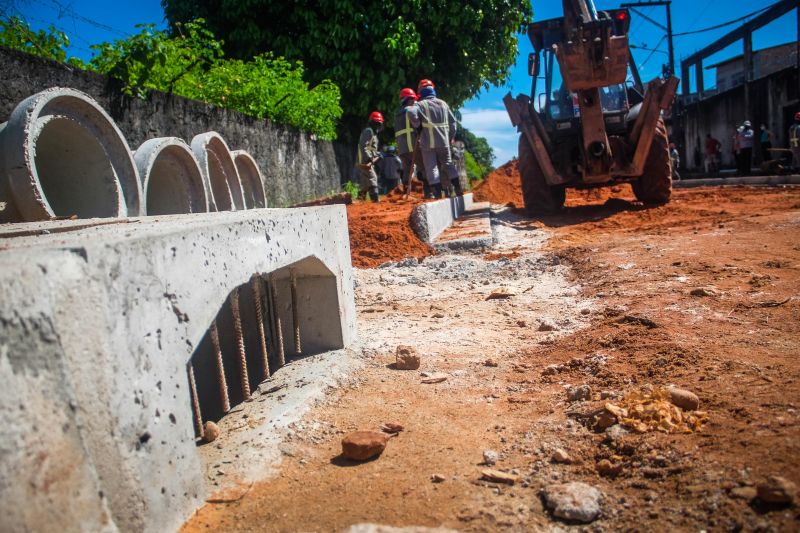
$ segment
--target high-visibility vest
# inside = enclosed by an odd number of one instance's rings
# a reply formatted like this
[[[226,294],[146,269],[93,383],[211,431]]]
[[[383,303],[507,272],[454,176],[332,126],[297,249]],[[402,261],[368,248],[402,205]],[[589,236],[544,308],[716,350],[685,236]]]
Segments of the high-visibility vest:
[[[423,116],[426,120],[422,122],[422,126],[430,131],[428,133],[429,136],[430,148],[435,148],[434,130],[440,129],[445,139],[447,139],[449,134],[449,120],[448,115],[445,111],[443,123],[433,123],[428,116],[429,112],[429,102],[426,100],[422,100],[417,103],[422,108],[424,108]]]
[[[414,144],[412,140],[412,135],[414,131],[411,125],[409,113],[406,110],[405,115],[405,127],[402,129],[395,132],[395,137],[400,138],[406,135],[406,140],[407,146],[409,150],[413,150]]]
[[[790,146],[794,148],[800,147],[800,124],[795,124],[790,127]]]

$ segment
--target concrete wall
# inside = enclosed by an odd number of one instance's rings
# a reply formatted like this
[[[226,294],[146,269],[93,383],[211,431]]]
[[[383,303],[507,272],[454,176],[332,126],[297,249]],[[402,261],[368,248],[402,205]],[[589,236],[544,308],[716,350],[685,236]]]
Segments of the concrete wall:
[[[291,313],[286,306],[286,267],[294,266],[298,277],[299,321],[303,326],[305,348],[318,350],[348,346],[355,337],[355,309],[345,206],[330,206],[298,209],[268,209],[105,221],[62,221],[0,226],[0,383],[0,508],[4,531],[174,531],[205,498],[195,436],[187,364],[191,359],[195,372],[212,372],[194,358],[199,346],[235,288],[246,285],[253,275],[274,273],[279,283],[278,308],[283,317],[285,342],[291,347]],[[245,319],[245,343],[254,336]]]
[[[329,142],[315,140],[311,135],[280,125],[195,101],[155,91],[144,100],[123,95],[120,83],[109,78],[20,52],[0,47],[0,123],[6,121],[10,113],[19,102],[37,92],[55,86],[75,88],[92,96],[110,114],[124,134],[133,151],[146,140],[157,137],[179,137],[189,142],[197,134],[209,131],[219,131],[232,150],[243,149],[252,154],[262,171],[269,206],[282,207],[340,190],[340,183],[350,175],[354,149]]]
[[[747,110],[744,105],[744,87],[741,86],[684,106],[681,113],[683,128],[683,146],[685,154],[681,161],[683,166],[695,169],[693,153],[696,146],[704,153],[704,140],[708,132],[722,143],[722,166],[734,167],[735,163],[732,153],[732,138],[735,126],[739,125],[745,120],[750,120],[756,131],[756,147],[754,151],[754,165],[761,162],[758,147],[759,125],[764,121],[777,137],[772,147],[788,148],[788,128],[792,122],[794,113],[800,110],[800,93],[797,68],[791,68],[750,83],[750,95],[751,109]]]

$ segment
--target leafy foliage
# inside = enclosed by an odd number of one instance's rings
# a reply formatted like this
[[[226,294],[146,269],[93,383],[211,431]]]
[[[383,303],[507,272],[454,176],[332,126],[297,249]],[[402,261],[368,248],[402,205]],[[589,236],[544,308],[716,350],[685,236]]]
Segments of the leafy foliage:
[[[488,171],[485,171],[476,161],[473,155],[469,151],[465,151],[464,156],[465,166],[468,179],[470,183],[484,179]]]
[[[482,178],[494,169],[493,164],[494,156],[493,149],[489,146],[488,142],[485,138],[476,136],[469,129],[463,128],[459,132],[459,136],[464,140],[465,150],[470,153],[480,171],[480,177]]]
[[[154,25],[139,25],[140,32],[126,39],[92,46],[96,54],[88,65],[74,58],[69,60],[70,64],[117,78],[124,82],[126,94],[144,97],[148,89],[159,90],[233,109],[249,115],[291,125],[327,140],[336,138],[336,124],[342,114],[339,87],[325,79],[311,89],[303,79],[304,65],[265,53],[246,61],[225,58],[222,44],[205,26],[201,19],[176,26],[176,34],[173,38],[165,32],[156,30]],[[68,37],[51,26],[50,30],[35,32],[17,17],[0,22],[0,44],[61,62],[66,61],[65,47],[69,46]]]
[[[531,14],[530,0],[360,0],[297,0],[293,2],[276,2],[272,0],[227,1],[223,0],[162,0],[167,18],[173,25],[200,16],[208,20],[209,27],[225,41],[226,52],[238,58],[250,57],[265,50],[271,50],[293,61],[303,61],[307,68],[305,72],[308,81],[315,84],[329,78],[341,88],[345,111],[343,125],[349,139],[355,137],[372,109],[390,113],[397,105],[397,93],[401,87],[415,87],[420,78],[433,78],[440,96],[456,109],[481,88],[502,84],[507,78],[517,52],[517,33]]]

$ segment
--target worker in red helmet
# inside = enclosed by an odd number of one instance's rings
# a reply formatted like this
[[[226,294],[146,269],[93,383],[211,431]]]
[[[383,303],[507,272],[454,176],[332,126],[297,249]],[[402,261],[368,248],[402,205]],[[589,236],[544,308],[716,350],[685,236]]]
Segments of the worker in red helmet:
[[[375,111],[370,114],[368,125],[362,131],[358,143],[358,148],[356,160],[356,169],[359,181],[359,190],[358,199],[364,199],[368,193],[370,198],[374,202],[378,202],[378,178],[375,169],[375,165],[380,159],[378,133],[383,129],[384,119],[380,112]]]
[[[419,150],[415,150],[417,135],[416,129],[412,127],[410,120],[410,113],[417,99],[416,93],[410,88],[404,88],[399,92],[400,106],[395,114],[395,134],[397,145],[397,152],[402,161],[403,167],[403,186],[407,190],[412,173],[422,169],[421,154]],[[424,187],[424,193],[426,197],[429,191],[426,180],[422,179]]]
[[[794,124],[789,127],[789,142],[792,155],[792,167],[796,170],[800,169],[800,112],[797,112],[794,117]]]
[[[431,80],[425,79],[423,79],[419,81],[417,90],[417,94],[420,95],[422,91],[423,88],[427,87],[431,87],[435,89],[435,86]]]
[[[456,119],[446,102],[438,98],[432,82],[420,90],[420,99],[411,111],[410,120],[413,127],[422,129],[420,135],[420,147],[427,180],[432,191],[432,195],[437,198],[442,198],[443,184],[449,195],[451,187],[459,197],[463,194],[458,177],[458,172],[451,158],[450,145],[455,136],[456,130]],[[445,173],[445,177],[440,176],[440,166]]]

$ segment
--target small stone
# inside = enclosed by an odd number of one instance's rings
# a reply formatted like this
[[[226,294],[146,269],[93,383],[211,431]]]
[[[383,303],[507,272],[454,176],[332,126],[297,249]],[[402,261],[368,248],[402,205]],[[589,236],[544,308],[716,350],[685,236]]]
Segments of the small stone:
[[[617,395],[614,391],[604,390],[605,391],[601,391],[600,396],[601,400],[610,399],[614,399]]]
[[[396,350],[396,359],[395,368],[402,370],[417,370],[420,366],[420,357],[415,348],[411,346],[399,345]]]
[[[587,400],[591,399],[592,391],[590,386],[585,384],[575,387],[570,387],[567,391],[567,397],[570,402]]]
[[[545,487],[543,494],[546,506],[554,516],[567,520],[585,523],[591,522],[598,518],[601,512],[602,493],[596,487],[580,482],[572,482],[561,484],[556,484]]]
[[[745,486],[743,487],[737,487],[733,488],[729,491],[729,495],[733,498],[737,499],[741,499],[747,501],[751,501],[757,497],[757,488],[749,486]]]
[[[486,300],[503,299],[507,299],[515,295],[507,290],[500,289],[492,292],[486,297]]]
[[[580,313],[583,315],[589,315],[591,312],[591,310],[587,308],[583,308],[585,309],[581,309]]]
[[[538,331],[543,332],[552,331],[556,331],[557,327],[552,321],[545,319],[540,319],[539,322]]]
[[[674,405],[684,410],[691,411],[698,410],[700,403],[698,396],[688,390],[671,387],[668,390],[670,397],[670,402]]]
[[[797,486],[791,481],[781,476],[770,476],[765,482],[757,484],[757,495],[760,500],[766,503],[777,504],[790,504],[794,501],[797,491]]]
[[[434,483],[440,483],[444,481],[445,481],[445,477],[443,475],[439,474],[432,474],[431,477],[431,481]]]
[[[703,297],[708,297],[713,296],[717,293],[713,290],[708,288],[696,288],[690,291],[690,295],[694,296]]]
[[[573,461],[569,454],[564,450],[559,448],[554,451],[552,457],[552,461],[558,463],[569,464],[573,462]]]
[[[605,429],[605,434],[608,439],[612,441],[616,441],[628,435],[630,433],[625,428],[618,424],[615,424]]]
[[[442,313],[436,313],[432,315],[433,318],[437,318],[440,319],[445,318],[445,315]]]
[[[545,367],[545,368],[542,372],[543,377],[544,376],[553,375],[559,372],[560,370],[560,366],[558,365],[552,364]]]
[[[596,468],[598,474],[602,476],[613,477],[617,476],[622,470],[623,466],[621,463],[613,463],[607,459],[602,459],[597,463]]]
[[[483,453],[483,461],[485,465],[492,466],[496,464],[498,460],[498,453],[493,450],[485,450]]]
[[[363,430],[353,432],[345,436],[342,440],[342,455],[349,459],[360,461],[365,461],[373,457],[380,455],[384,450],[388,441],[389,437],[384,433],[373,431],[367,431]]]
[[[491,469],[486,469],[481,472],[481,479],[492,482],[501,483],[512,485],[518,480],[518,476],[497,470]]]
[[[618,419],[614,414],[609,411],[604,409],[600,413],[595,416],[595,420],[594,425],[595,429],[599,431],[603,431],[613,426],[617,425]]]
[[[404,426],[398,423],[392,422],[387,422],[382,425],[381,430],[386,433],[391,434],[396,434],[404,430]]]
[[[432,373],[422,379],[420,383],[427,384],[433,384],[443,382],[447,380],[448,378],[447,374],[441,373]]]
[[[524,320],[517,320],[516,322],[517,326],[521,327],[522,328],[527,327],[528,323]]]
[[[486,359],[483,364],[488,367],[497,367],[498,365],[497,361],[494,361],[496,360],[489,358],[491,359]]]
[[[220,434],[220,430],[217,424],[212,421],[206,421],[203,427],[204,429],[203,440],[208,443],[212,442],[218,438]]]

